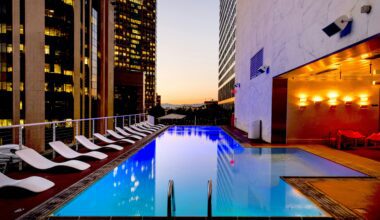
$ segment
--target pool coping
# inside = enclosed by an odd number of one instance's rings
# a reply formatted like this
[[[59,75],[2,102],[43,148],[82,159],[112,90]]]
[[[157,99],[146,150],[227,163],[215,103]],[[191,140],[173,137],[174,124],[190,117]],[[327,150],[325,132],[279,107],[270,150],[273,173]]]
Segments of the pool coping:
[[[300,192],[333,218],[336,219],[364,219],[363,217],[357,214],[337,201],[336,201],[311,184],[311,182],[329,179],[340,180],[344,179],[367,180],[374,180],[379,179],[372,175],[367,172],[357,168],[358,167],[353,168],[348,164],[344,164],[325,157],[317,154],[317,153],[310,151],[306,148],[302,148],[297,146],[292,147],[288,147],[284,144],[284,145],[274,147],[276,148],[289,148],[298,149],[322,158],[335,163],[366,175],[366,176],[323,176],[313,177],[315,176],[281,176],[280,178]],[[242,143],[238,137],[224,127],[218,126],[243,147],[246,148],[275,148],[270,146],[272,144],[266,144],[269,146],[261,145],[257,147],[251,145],[247,147],[246,145]]]
[[[166,126],[157,132],[150,135],[133,145],[127,150],[123,153],[111,161],[83,178],[52,197],[17,218],[18,220],[27,219],[47,219],[51,218],[51,214],[58,209],[67,202],[69,201],[86,189],[95,182],[103,177],[113,169],[131,156],[138,151],[154,140],[159,136],[171,126]]]

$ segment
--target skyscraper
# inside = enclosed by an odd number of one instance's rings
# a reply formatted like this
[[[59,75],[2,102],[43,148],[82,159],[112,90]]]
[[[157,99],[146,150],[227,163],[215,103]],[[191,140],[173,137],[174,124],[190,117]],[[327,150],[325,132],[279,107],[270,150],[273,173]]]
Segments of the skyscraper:
[[[235,77],[235,31],[236,27],[235,23],[236,15],[236,0],[220,0],[219,33],[219,67],[218,98],[219,104],[223,106],[224,108],[233,109],[234,105]]]
[[[154,106],[156,98],[156,80],[155,76],[156,72],[156,0],[116,0],[115,5],[115,114],[135,113],[142,112]]]
[[[0,2],[0,96],[4,102],[0,107],[0,125],[4,125],[95,117],[113,115],[113,7],[110,0],[89,0],[85,1],[75,0],[13,0]],[[43,126],[35,128],[26,128],[26,139],[31,146],[43,146],[45,131]]]

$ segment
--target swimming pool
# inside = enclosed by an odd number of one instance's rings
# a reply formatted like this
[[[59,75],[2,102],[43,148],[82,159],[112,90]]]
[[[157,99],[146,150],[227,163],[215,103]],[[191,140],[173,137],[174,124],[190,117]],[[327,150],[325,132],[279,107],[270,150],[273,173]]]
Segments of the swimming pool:
[[[212,216],[326,216],[325,212],[280,178],[282,176],[366,176],[366,175],[299,149],[291,148],[244,148],[219,127],[201,126],[176,126],[170,128],[139,151],[52,214],[56,216],[167,216],[167,202],[168,180],[173,179],[174,183],[175,203],[176,209],[173,215],[178,216],[207,216],[207,183],[210,178],[213,182],[212,205]]]

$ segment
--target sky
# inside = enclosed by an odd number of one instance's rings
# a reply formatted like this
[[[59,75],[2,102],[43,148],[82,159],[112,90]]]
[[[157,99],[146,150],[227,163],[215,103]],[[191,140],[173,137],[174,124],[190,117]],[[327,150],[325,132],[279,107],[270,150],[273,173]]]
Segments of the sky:
[[[206,100],[217,99],[218,59],[218,45],[219,39],[218,35],[219,23],[219,0],[157,0],[157,91],[161,98],[161,103],[180,104],[191,104],[202,103]]]

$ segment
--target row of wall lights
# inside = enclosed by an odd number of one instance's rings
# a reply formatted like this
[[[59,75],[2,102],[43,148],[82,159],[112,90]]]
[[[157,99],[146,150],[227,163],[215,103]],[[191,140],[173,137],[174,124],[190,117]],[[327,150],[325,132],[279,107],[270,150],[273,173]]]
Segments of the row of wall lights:
[[[327,95],[327,102],[332,109],[336,108],[336,107],[339,103],[338,99],[339,95],[337,93],[333,92]],[[358,96],[358,105],[363,109],[368,108],[369,102],[368,95],[364,94],[362,94]],[[305,94],[301,94],[299,97],[299,101],[298,105],[300,109],[305,109],[308,104],[308,98]],[[354,98],[351,96],[343,96],[342,100],[346,106],[350,106],[353,104]],[[320,96],[312,96],[311,101],[316,105],[318,105],[324,101],[324,98]]]

